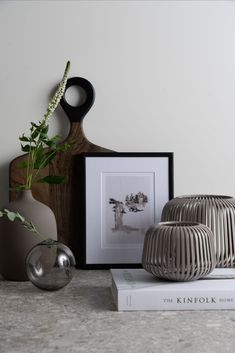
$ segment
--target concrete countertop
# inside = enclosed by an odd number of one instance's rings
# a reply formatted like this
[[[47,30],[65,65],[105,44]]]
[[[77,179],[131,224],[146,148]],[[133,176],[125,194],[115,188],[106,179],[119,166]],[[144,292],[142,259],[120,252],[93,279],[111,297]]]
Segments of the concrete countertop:
[[[0,279],[0,353],[120,353],[183,353],[187,352],[194,353],[219,353],[234,352],[235,342],[235,311],[173,312],[117,312],[114,306],[110,289],[111,281],[109,271],[84,271],[76,270],[73,280],[67,287],[55,292],[40,291],[29,282],[10,282]]]

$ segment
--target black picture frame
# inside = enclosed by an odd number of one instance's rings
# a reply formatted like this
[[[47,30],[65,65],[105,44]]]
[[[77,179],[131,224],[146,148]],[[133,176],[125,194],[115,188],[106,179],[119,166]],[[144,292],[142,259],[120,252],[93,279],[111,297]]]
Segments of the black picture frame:
[[[79,167],[80,185],[79,229],[77,263],[79,268],[88,269],[133,268],[140,268],[144,234],[148,227],[159,221],[162,209],[165,203],[174,197],[173,158],[173,152],[126,152],[116,153],[108,152],[106,153],[82,153],[76,163]],[[122,218],[128,219],[130,224],[126,225]],[[113,220],[110,212],[113,212]],[[138,190],[142,187],[144,191]],[[118,201],[116,195],[120,196]]]

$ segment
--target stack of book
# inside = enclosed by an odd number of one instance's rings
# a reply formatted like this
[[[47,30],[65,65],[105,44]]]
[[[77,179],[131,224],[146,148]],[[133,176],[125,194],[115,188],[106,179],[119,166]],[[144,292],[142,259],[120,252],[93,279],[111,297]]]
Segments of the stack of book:
[[[156,310],[228,310],[235,309],[235,268],[217,268],[205,277],[196,281],[182,282],[173,282],[157,279],[143,269],[111,269],[112,281],[112,292],[116,306],[118,311]]]

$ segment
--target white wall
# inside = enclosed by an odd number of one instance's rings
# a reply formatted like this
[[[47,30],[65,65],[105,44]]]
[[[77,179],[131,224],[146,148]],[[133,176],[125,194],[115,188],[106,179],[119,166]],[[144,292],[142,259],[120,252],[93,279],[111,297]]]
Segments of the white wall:
[[[0,138],[0,204],[7,201],[8,185],[7,168],[10,160],[20,154],[18,136],[29,129],[29,122],[39,120],[46,109],[48,98],[61,77],[66,60],[70,59],[72,64],[70,76],[82,76],[91,81],[96,91],[96,103],[85,119],[84,128],[87,136],[92,142],[117,151],[173,151],[175,155],[175,194],[200,193],[216,193],[235,195],[235,3],[228,1],[0,1],[0,117],[1,121]],[[52,131],[58,130],[66,133],[68,127],[64,115],[58,109]]]

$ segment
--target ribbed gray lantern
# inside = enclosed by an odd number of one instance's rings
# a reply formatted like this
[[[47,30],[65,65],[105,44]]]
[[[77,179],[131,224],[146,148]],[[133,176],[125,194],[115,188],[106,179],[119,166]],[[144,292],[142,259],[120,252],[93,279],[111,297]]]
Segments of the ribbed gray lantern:
[[[157,277],[175,281],[183,281],[196,280],[210,273],[215,267],[215,256],[213,234],[207,226],[198,223],[190,222],[161,222],[149,228],[145,236],[142,262],[144,269]]]
[[[214,240],[216,256],[216,267],[235,267],[235,199],[229,196],[215,195],[191,195],[178,197],[171,200],[164,206],[161,221],[189,221],[202,223],[208,226],[212,231],[214,235]]]

